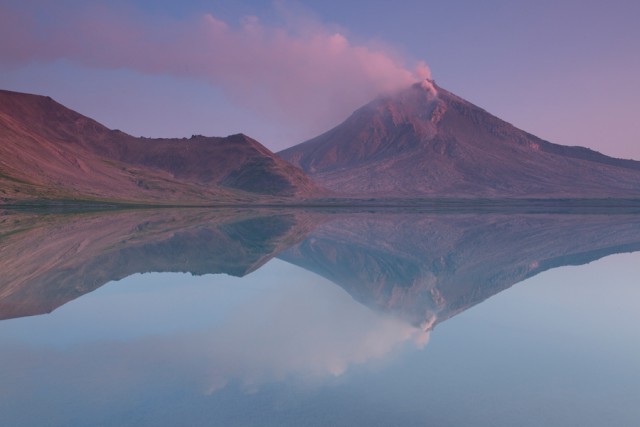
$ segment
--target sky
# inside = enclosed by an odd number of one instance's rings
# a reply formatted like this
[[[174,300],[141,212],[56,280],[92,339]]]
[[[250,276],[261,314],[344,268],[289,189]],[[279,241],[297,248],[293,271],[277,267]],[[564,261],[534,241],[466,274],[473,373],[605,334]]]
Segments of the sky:
[[[640,159],[640,127],[637,122],[640,94],[640,1],[478,1],[465,0],[437,1],[295,1],[167,0],[97,1],[0,0],[0,88],[48,95],[67,106],[106,125],[141,137],[221,136],[241,132],[253,137],[275,151],[300,143],[337,125],[356,109],[377,96],[430,76],[436,83],[522,129],[558,144],[585,146],[616,157]]]

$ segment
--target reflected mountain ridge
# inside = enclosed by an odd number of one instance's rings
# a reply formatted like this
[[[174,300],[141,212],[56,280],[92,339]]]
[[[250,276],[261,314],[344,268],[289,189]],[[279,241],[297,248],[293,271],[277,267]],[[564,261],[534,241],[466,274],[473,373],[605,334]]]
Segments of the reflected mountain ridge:
[[[371,308],[396,315],[426,330],[527,278],[554,267],[583,264],[611,254],[640,250],[640,217],[633,215],[508,214],[488,213],[477,215],[452,212],[435,215],[420,214],[345,212],[324,213],[316,210],[157,209],[116,212],[41,216],[19,213],[0,215],[0,269],[4,272],[0,280],[0,320],[46,313],[109,282],[137,273],[154,272],[187,272],[197,275],[222,273],[242,277],[276,257],[323,276],[343,288],[357,301]]]
[[[0,269],[5,272],[0,280],[0,319],[34,315],[46,313],[111,281],[118,280],[136,273],[157,272],[187,272],[195,275],[224,273],[235,276],[244,276],[263,265],[279,252],[301,240],[308,232],[308,221],[295,219],[296,212],[277,214],[248,210],[161,209],[90,214],[33,216],[19,214],[3,216],[0,238]]]

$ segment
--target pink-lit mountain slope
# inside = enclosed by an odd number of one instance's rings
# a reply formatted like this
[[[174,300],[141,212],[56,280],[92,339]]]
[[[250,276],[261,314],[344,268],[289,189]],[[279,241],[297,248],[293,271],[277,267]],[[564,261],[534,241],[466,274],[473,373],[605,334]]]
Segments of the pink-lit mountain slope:
[[[640,162],[612,158],[586,148],[562,146],[542,140],[507,123],[429,81],[424,81],[393,95],[382,96],[359,109],[340,125],[317,137],[278,153],[285,159],[309,173],[319,185],[354,196],[406,197],[425,196],[475,197],[534,197],[538,198],[591,197],[640,197]]]
[[[287,163],[254,140],[242,134],[234,135],[225,138],[194,136],[188,139],[158,139],[136,138],[119,131],[110,129],[61,105],[47,97],[4,91],[0,91],[0,200],[49,199],[126,201],[160,203],[227,203],[265,201],[271,196],[286,197],[307,197],[321,192],[301,170]]]

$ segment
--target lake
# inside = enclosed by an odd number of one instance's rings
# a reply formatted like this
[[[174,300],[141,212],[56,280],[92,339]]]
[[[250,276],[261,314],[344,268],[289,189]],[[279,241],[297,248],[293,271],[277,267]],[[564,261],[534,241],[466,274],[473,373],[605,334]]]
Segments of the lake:
[[[56,213],[2,212],[0,225],[0,425],[13,426],[523,426],[640,426],[640,251],[640,216],[627,214],[475,213],[373,210],[153,209],[102,213]]]

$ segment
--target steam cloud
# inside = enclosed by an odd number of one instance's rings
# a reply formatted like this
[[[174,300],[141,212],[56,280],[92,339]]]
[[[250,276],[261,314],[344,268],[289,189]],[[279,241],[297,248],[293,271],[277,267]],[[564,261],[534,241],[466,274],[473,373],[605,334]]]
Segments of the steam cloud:
[[[0,57],[4,65],[21,65],[34,61],[53,61],[62,59],[92,67],[111,69],[125,68],[148,74],[161,74],[204,81],[221,88],[231,101],[282,123],[292,123],[313,132],[325,129],[380,93],[393,90],[431,76],[425,63],[418,63],[415,72],[409,70],[389,49],[353,43],[341,32],[290,14],[287,23],[279,27],[266,25],[254,16],[245,17],[238,25],[231,25],[212,14],[206,14],[182,20],[155,17],[151,19],[134,11],[96,6],[82,8],[78,11],[56,16],[44,22],[34,19],[35,13],[0,5]]]

